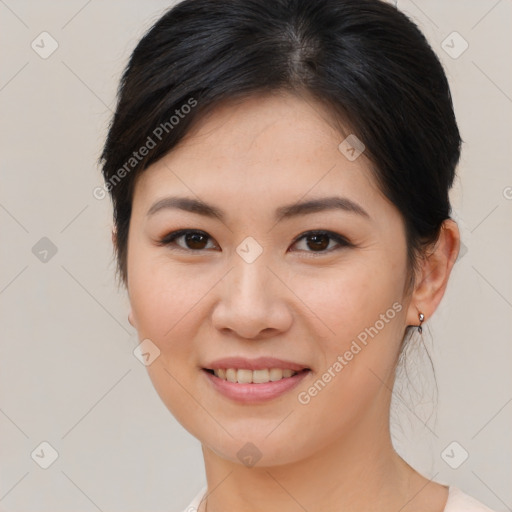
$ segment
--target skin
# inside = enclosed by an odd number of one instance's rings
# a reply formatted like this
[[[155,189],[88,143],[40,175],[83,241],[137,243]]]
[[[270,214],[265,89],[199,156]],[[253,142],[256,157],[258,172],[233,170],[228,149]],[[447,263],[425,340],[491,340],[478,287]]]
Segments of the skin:
[[[141,339],[150,338],[161,354],[147,369],[160,398],[179,422],[202,443],[208,486],[207,512],[231,510],[296,512],[393,510],[442,512],[447,498],[448,488],[428,480],[403,461],[392,447],[389,427],[390,398],[400,344],[408,325],[417,325],[420,310],[428,321],[440,302],[459,249],[459,232],[453,220],[445,221],[439,240],[429,256],[421,260],[413,290],[406,291],[407,269],[404,224],[399,211],[379,192],[364,154],[351,162],[337,149],[344,136],[334,129],[328,114],[318,103],[282,92],[220,106],[195,127],[176,149],[147,169],[136,182],[128,243],[127,284],[131,307],[129,318]],[[227,356],[271,356],[300,363],[312,370],[296,389],[263,404],[238,404],[216,392],[201,369],[214,359]],[[308,390],[366,328],[373,325],[396,303],[402,307],[351,361],[306,405],[298,402],[298,393]],[[369,217],[342,210],[328,210],[276,221],[274,209],[308,199],[331,196],[335,193],[361,205]],[[148,217],[147,212],[155,202],[170,195],[199,199],[224,211],[224,221],[177,209],[163,209]],[[184,228],[208,233],[200,249],[188,249],[184,236],[168,246],[158,244],[169,233]],[[354,245],[344,247],[331,238],[324,252],[298,235],[321,229],[340,234]],[[254,238],[264,250],[254,262],[246,263],[235,250],[248,235]],[[251,468],[244,466],[236,454],[249,441],[261,451],[261,459]]]

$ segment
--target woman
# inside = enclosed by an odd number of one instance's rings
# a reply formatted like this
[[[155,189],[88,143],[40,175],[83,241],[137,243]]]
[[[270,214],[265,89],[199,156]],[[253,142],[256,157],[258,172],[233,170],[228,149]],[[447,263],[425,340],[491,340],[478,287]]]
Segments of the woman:
[[[166,13],[137,45],[123,77],[116,111],[102,155],[106,187],[113,198],[118,271],[131,299],[130,323],[137,329],[150,377],[166,407],[202,445],[208,485],[190,503],[189,511],[394,510],[432,512],[483,511],[488,509],[456,488],[434,483],[409,466],[392,448],[389,426],[391,392],[400,355],[413,336],[418,336],[439,305],[459,250],[459,232],[450,215],[449,195],[462,146],[447,81],[438,59],[417,27],[393,6],[377,0],[185,0]]]

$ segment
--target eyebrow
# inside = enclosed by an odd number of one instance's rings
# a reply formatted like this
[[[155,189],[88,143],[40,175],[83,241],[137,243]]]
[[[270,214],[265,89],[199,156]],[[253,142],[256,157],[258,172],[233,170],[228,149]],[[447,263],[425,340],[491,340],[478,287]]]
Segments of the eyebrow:
[[[357,203],[345,197],[333,196],[314,199],[280,207],[276,209],[275,214],[276,219],[284,219],[330,210],[340,210],[359,215],[370,220],[370,215]],[[216,218],[223,222],[226,220],[226,214],[220,209],[203,201],[192,198],[171,196],[162,199],[153,204],[145,215],[149,217],[164,209],[176,209],[194,213],[207,217]]]

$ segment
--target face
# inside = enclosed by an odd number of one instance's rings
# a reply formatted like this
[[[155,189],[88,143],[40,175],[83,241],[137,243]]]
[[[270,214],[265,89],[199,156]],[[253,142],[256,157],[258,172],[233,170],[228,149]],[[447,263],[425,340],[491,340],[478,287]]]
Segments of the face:
[[[130,316],[141,340],[148,339],[159,349],[159,356],[146,368],[159,395],[176,419],[206,447],[226,459],[240,463],[250,441],[262,456],[259,465],[285,464],[303,459],[362,432],[378,436],[389,410],[389,388],[406,323],[407,300],[404,295],[407,273],[404,224],[398,210],[382,195],[373,179],[364,153],[354,160],[338,148],[345,137],[333,129],[322,106],[292,95],[256,97],[236,105],[224,105],[200,123],[175,150],[147,169],[136,183],[128,243],[128,289],[132,311]]]

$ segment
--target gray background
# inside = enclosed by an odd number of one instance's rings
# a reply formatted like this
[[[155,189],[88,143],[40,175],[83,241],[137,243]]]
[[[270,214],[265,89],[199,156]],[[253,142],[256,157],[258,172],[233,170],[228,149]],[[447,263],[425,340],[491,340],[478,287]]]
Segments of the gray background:
[[[0,71],[1,155],[0,223],[2,232],[0,279],[0,510],[9,512],[58,511],[178,511],[185,507],[205,481],[200,445],[173,419],[152,388],[144,366],[131,354],[139,340],[127,321],[128,303],[124,291],[116,289],[111,244],[111,208],[109,199],[96,200],[91,191],[102,183],[97,161],[113,107],[118,79],[129,54],[142,34],[171,3],[167,1],[46,1],[0,0],[2,63]],[[409,373],[419,393],[407,381],[399,380],[393,408],[393,434],[396,447],[411,465],[436,481],[456,485],[498,511],[512,510],[511,464],[512,375],[511,368],[512,343],[511,228],[512,198],[511,151],[512,75],[510,65],[512,2],[508,0],[466,0],[399,1],[398,6],[419,24],[444,64],[453,90],[456,113],[465,144],[452,199],[464,246],[443,302],[424,335],[434,363],[439,391],[438,406],[430,399],[436,385],[423,350],[411,350]],[[60,455],[47,470],[39,465],[50,453],[41,442],[47,441]],[[55,43],[41,32],[47,31],[59,46],[52,55],[44,55]],[[470,46],[458,58],[464,43],[453,31],[458,32]],[[456,469],[463,457],[466,450],[470,457]]]

